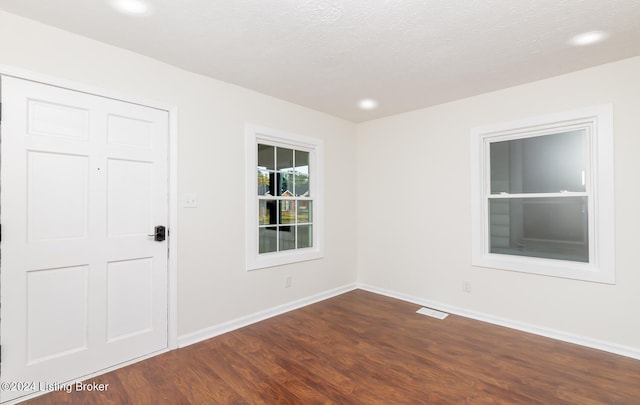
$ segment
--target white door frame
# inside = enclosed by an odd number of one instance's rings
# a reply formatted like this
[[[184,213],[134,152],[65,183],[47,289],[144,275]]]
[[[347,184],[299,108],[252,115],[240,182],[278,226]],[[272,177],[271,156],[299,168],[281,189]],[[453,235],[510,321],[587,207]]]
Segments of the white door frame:
[[[157,102],[91,86],[76,82],[61,79],[22,69],[0,64],[0,75],[33,81],[66,89],[158,109],[169,112],[169,140],[168,151],[169,159],[168,163],[169,175],[168,183],[169,197],[169,216],[168,223],[169,227],[168,288],[168,347],[166,351],[178,348],[177,307],[177,270],[178,224],[177,220],[178,204],[177,181],[178,177],[177,168],[177,106]],[[125,365],[139,361],[141,359],[136,359],[117,366],[110,369],[119,368]],[[0,336],[2,332],[0,319]],[[99,373],[111,370],[107,369]]]

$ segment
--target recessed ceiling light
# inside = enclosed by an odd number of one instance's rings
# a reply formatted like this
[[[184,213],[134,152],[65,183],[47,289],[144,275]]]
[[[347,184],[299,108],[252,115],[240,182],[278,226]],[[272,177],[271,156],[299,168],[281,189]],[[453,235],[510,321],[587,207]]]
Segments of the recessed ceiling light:
[[[146,2],[141,0],[111,0],[111,5],[117,10],[123,13],[131,15],[146,15],[150,13],[151,9],[150,5]]]
[[[372,110],[378,107],[378,103],[375,99],[366,98],[361,100],[358,103],[359,108],[365,110]]]
[[[600,31],[591,31],[574,36],[570,41],[571,44],[575,46],[582,46],[594,44],[603,41],[607,36],[606,32]]]

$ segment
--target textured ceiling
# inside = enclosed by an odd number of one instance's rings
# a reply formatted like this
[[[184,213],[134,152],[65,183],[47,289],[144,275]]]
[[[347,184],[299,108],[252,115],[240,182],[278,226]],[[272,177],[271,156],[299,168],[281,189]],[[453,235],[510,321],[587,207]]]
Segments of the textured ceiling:
[[[143,54],[185,69],[248,88],[356,122],[421,108],[640,54],[640,0],[149,0],[154,10],[148,17],[132,17],[116,13],[105,0],[0,0],[0,9]],[[611,34],[605,42],[588,47],[572,47],[567,43],[574,34],[601,29]],[[356,102],[365,96],[379,100],[379,109],[361,112]]]

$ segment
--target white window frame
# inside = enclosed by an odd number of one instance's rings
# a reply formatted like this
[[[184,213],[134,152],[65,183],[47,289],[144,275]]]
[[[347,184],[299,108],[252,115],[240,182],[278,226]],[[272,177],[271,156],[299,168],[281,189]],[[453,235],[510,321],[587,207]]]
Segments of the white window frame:
[[[323,141],[318,139],[251,124],[246,124],[246,266],[247,270],[253,270],[322,258],[324,254],[324,181],[323,174],[324,150]],[[313,246],[309,248],[296,249],[259,254],[259,204],[257,176],[258,159],[257,154],[257,147],[259,143],[267,144],[279,147],[309,151],[310,179],[310,186],[309,193],[313,201],[312,218],[313,229],[312,234]]]
[[[470,130],[471,146],[471,197],[472,265],[477,266],[588,281],[615,284],[614,193],[613,105],[608,104],[516,121],[474,128]],[[552,134],[577,128],[586,128],[589,138],[589,162],[587,172],[587,193],[572,193],[580,196],[587,195],[588,201],[589,263],[573,261],[489,253],[489,232],[490,162],[489,149],[492,142]]]

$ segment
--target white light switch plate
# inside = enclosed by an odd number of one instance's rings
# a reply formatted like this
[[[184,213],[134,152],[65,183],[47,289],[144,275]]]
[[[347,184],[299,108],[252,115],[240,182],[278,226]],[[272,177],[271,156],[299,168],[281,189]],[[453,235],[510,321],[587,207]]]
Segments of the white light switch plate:
[[[186,208],[195,208],[198,206],[196,194],[190,193],[185,193],[182,198],[183,202],[183,207]]]

